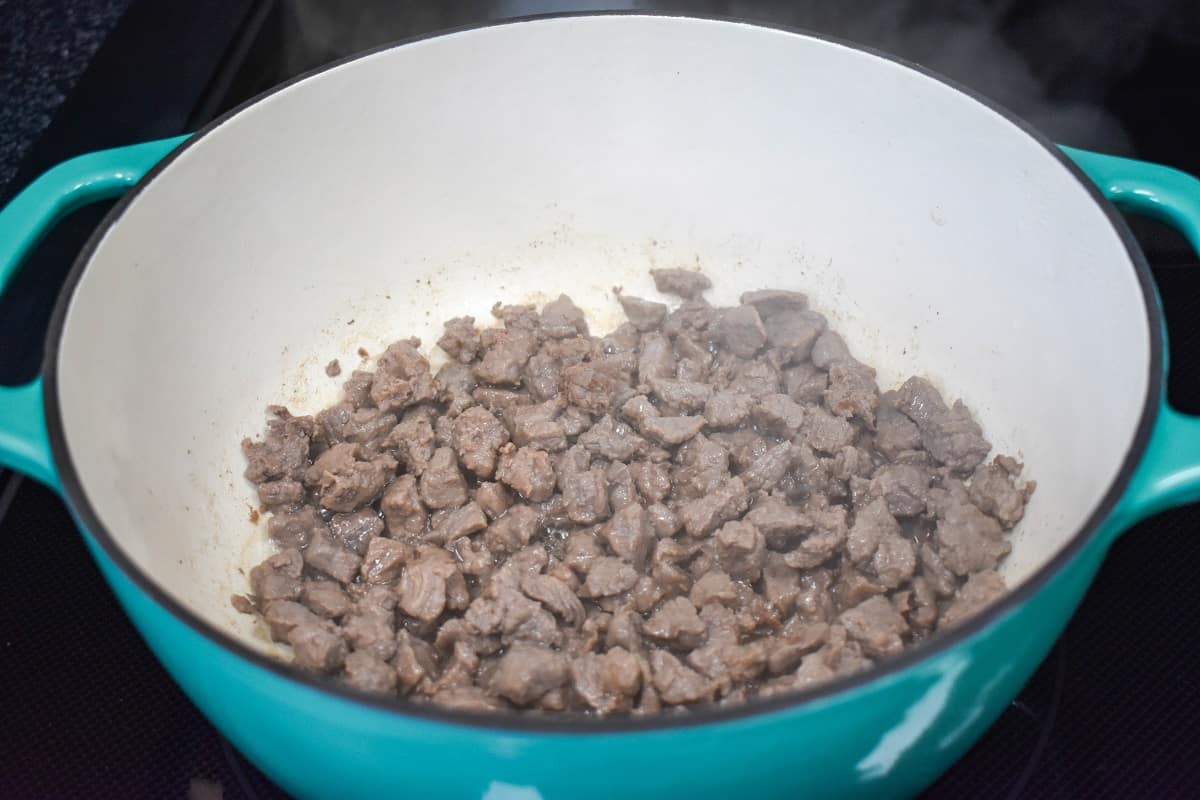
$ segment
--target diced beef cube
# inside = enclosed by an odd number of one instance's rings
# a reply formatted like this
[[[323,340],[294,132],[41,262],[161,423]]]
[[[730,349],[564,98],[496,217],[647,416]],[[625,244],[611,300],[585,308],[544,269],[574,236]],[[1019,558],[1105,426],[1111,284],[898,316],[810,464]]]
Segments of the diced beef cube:
[[[512,648],[501,657],[490,677],[489,686],[491,691],[521,706],[529,705],[552,690],[560,688],[566,684],[569,673],[569,664],[564,656],[548,648],[522,644]]]
[[[616,420],[609,415],[605,415],[585,432],[579,436],[578,442],[595,456],[617,461],[627,461],[633,458],[646,447],[645,440],[624,423]]]
[[[733,478],[724,482],[709,494],[682,504],[677,514],[686,532],[693,537],[701,537],[711,532],[723,523],[743,514],[749,506],[749,494],[740,478]]]
[[[888,392],[882,395],[876,418],[876,427],[875,446],[883,455],[890,459],[895,459],[903,453],[922,448],[920,431],[915,423],[896,408],[897,392]]]
[[[951,491],[937,510],[938,518],[936,533],[940,557],[951,571],[961,576],[994,568],[999,560],[1010,552],[1011,546],[1003,536],[1003,529],[995,519],[985,514],[969,502],[961,488],[957,491]]]
[[[484,349],[482,360],[474,365],[474,374],[480,382],[493,385],[516,385],[520,383],[524,366],[537,349],[537,337],[530,331],[518,329],[498,330],[489,328],[481,338]]]
[[[325,530],[326,526],[319,513],[313,508],[306,506],[294,511],[276,511],[268,521],[268,532],[271,539],[283,548],[301,549],[307,546],[314,532]]]
[[[444,323],[444,332],[437,342],[438,346],[454,359],[464,364],[472,362],[480,349],[480,338],[479,333],[475,326],[475,318],[470,316],[465,316],[450,319]]]
[[[767,316],[764,321],[767,343],[770,347],[778,350],[783,363],[791,363],[802,362],[809,358],[816,340],[826,329],[826,320],[821,314],[808,310],[790,310]]]
[[[613,596],[631,590],[638,581],[639,575],[632,565],[619,558],[598,555],[590,557],[585,563],[586,575],[584,586],[584,595],[593,598]]]
[[[588,336],[588,328],[584,314],[567,295],[561,294],[557,299],[546,304],[541,311],[540,326],[541,333],[549,338],[560,339],[573,337],[579,335]]]
[[[803,533],[812,530],[813,522],[798,508],[788,504],[781,498],[774,496],[768,496],[759,500],[744,518],[763,533],[769,546],[778,550],[788,549],[789,543]]]
[[[525,499],[534,502],[541,502],[550,498],[554,491],[556,482],[552,460],[546,452],[532,447],[525,447],[501,454],[496,476],[499,481],[510,487]]]
[[[695,608],[687,597],[675,597],[664,602],[643,624],[643,634],[657,641],[688,649],[699,646],[704,640],[707,634],[707,626],[700,618]]]
[[[676,377],[676,356],[669,339],[661,333],[653,332],[642,335],[640,352],[637,369],[638,384],[649,386],[651,380],[672,378]]]
[[[651,545],[656,538],[652,529],[645,509],[637,503],[632,503],[612,513],[612,518],[599,529],[598,536],[619,557],[629,562],[640,571],[644,567]]]
[[[316,625],[321,621],[309,608],[297,602],[289,600],[276,600],[267,604],[262,618],[267,624],[273,641],[285,642],[292,629],[301,624]]]
[[[425,531],[427,523],[427,515],[425,507],[420,498],[416,479],[411,475],[401,475],[390,484],[382,497],[380,506],[389,534],[396,538],[421,535]]]
[[[330,534],[345,548],[360,555],[364,554],[372,537],[382,536],[385,526],[383,519],[370,507],[358,511],[333,515],[328,526]]]
[[[296,481],[303,477],[307,466],[310,443],[314,430],[313,420],[308,417],[294,418],[281,409],[278,418],[269,421],[266,435],[262,442],[254,442],[248,439],[242,440],[242,449],[247,459],[246,478],[255,483],[261,483],[286,479]]]
[[[474,406],[461,413],[453,422],[453,445],[463,466],[481,479],[487,479],[493,476],[496,464],[498,450],[509,440],[509,432],[494,415],[481,406]]]
[[[399,577],[403,564],[413,557],[413,548],[408,544],[379,536],[371,539],[366,549],[360,571],[365,582],[376,584],[389,584]]]
[[[971,575],[964,584],[959,594],[942,615],[938,625],[939,629],[945,629],[961,624],[964,620],[977,613],[1003,595],[1007,589],[1002,577],[992,570],[985,570]]]
[[[712,287],[712,283],[704,274],[697,271],[678,268],[651,269],[650,272],[657,290],[662,293],[671,294],[687,299],[696,298],[703,292]]]
[[[300,597],[302,586],[301,575],[303,567],[303,557],[298,549],[286,549],[269,557],[251,570],[250,581],[252,589],[261,606],[275,600],[294,600]]]
[[[730,308],[720,314],[716,327],[716,335],[723,346],[731,352],[741,358],[752,358],[767,342],[767,331],[756,309],[749,304]]]
[[[704,428],[705,420],[702,416],[682,416],[678,417],[657,417],[646,419],[643,425],[639,427],[639,432],[651,440],[666,446],[673,446],[681,444],[697,435]]]
[[[562,392],[567,402],[579,407],[590,414],[604,414],[610,411],[621,388],[629,385],[619,371],[603,361],[594,361],[573,365],[564,369],[562,373]]]
[[[772,491],[791,468],[794,461],[794,450],[793,445],[785,441],[771,448],[756,458],[740,476],[749,492]]]
[[[322,625],[302,624],[291,629],[288,635],[288,640],[293,649],[293,663],[302,668],[327,673],[337,670],[343,663],[347,653],[347,646],[341,636]]]
[[[831,330],[825,330],[817,339],[813,346],[810,356],[812,363],[819,369],[828,371],[836,363],[846,363],[852,360],[848,347],[840,335]]]
[[[504,553],[515,553],[530,542],[538,526],[537,513],[527,505],[520,504],[511,507],[486,528],[485,539],[488,546],[493,552]]]
[[[356,407],[360,407],[368,404],[370,400],[370,390],[374,380],[374,373],[361,370],[354,370],[349,378],[343,384],[343,395],[346,401]]]
[[[890,513],[897,517],[914,517],[924,513],[927,506],[927,499],[932,476],[928,470],[911,464],[888,464],[881,467],[875,474],[870,483],[870,492],[872,496],[879,497],[884,500]]]
[[[515,444],[519,447],[532,446],[548,452],[557,452],[567,448],[566,436],[563,426],[556,418],[562,409],[562,404],[553,398],[537,405],[519,405],[507,407],[503,414],[504,422]]]
[[[653,675],[653,684],[663,702],[674,705],[699,702],[713,699],[717,688],[716,684],[691,668],[684,665],[673,655],[663,650],[654,649],[650,655],[650,663]]]
[[[879,404],[879,391],[875,379],[875,370],[855,362],[840,362],[832,365],[829,370],[829,387],[825,394],[825,404],[835,414],[844,418],[856,417],[863,420],[869,425],[873,425],[875,421],[875,414]]]
[[[852,442],[855,434],[853,426],[846,420],[832,415],[823,408],[813,406],[808,408],[799,432],[799,437],[813,449],[825,453],[834,454]]]
[[[560,478],[559,482],[568,517],[571,522],[578,524],[592,524],[609,517],[609,508],[608,487],[605,468],[597,465],[586,470],[570,473]]]
[[[451,556],[445,550],[426,550],[416,560],[405,565],[402,571],[399,587],[399,607],[407,615],[423,622],[429,623],[435,621],[446,608],[451,594],[456,592],[460,583],[464,592],[463,577],[455,565]]]
[[[828,373],[818,369],[809,362],[804,362],[798,365],[790,367],[783,371],[783,391],[796,402],[805,405],[809,405],[821,402],[828,387]]]
[[[853,525],[850,530],[846,544],[847,554],[854,563],[861,564],[871,559],[879,545],[880,540],[886,536],[899,536],[903,533],[895,518],[888,510],[886,502],[882,498],[878,498],[857,511]]]
[[[1015,486],[1011,474],[1000,465],[980,465],[974,472],[968,492],[970,501],[981,510],[995,518],[1006,528],[1011,528],[1023,517],[1024,509],[1027,498],[1025,492]]]
[[[312,611],[319,616],[332,619],[339,618],[348,612],[351,606],[350,599],[344,590],[334,581],[322,580],[318,581],[304,581],[301,600]]]
[[[678,412],[694,412],[703,410],[706,404],[712,395],[712,388],[708,384],[671,378],[651,377],[649,383],[655,397],[662,403]]]
[[[476,380],[469,365],[451,361],[444,364],[438,371],[435,377],[435,384],[439,401],[446,404],[448,413],[452,416],[456,416],[475,403],[473,392],[478,388]]]
[[[969,475],[985,458],[992,447],[982,436],[980,427],[960,400],[952,407],[947,407],[940,394],[926,379],[914,377],[906,381],[896,393],[896,407],[916,424],[921,433],[923,445],[936,460],[960,475]]]
[[[589,653],[571,661],[570,666],[572,687],[587,706],[601,714],[631,711],[642,684],[642,670],[637,658],[624,648],[614,647],[602,655]]]
[[[574,627],[582,626],[586,613],[582,603],[570,586],[554,576],[539,574],[527,574],[521,578],[520,589],[529,597],[540,602],[548,609],[567,624]]]
[[[417,340],[405,340],[392,343],[378,359],[377,368],[370,391],[371,399],[379,410],[384,412],[399,410],[415,404],[432,401],[438,396],[429,363],[416,349]]]
[[[386,661],[394,655],[396,646],[395,639],[395,616],[389,611],[369,607],[356,609],[344,618],[342,625],[342,631],[351,648],[357,652],[367,652],[375,657]]]
[[[313,537],[308,547],[303,554],[305,564],[343,583],[351,582],[359,570],[363,557],[345,548],[328,533],[318,532]]]
[[[738,298],[741,304],[754,306],[764,319],[781,313],[801,311],[807,308],[808,303],[807,296],[800,292],[774,289],[765,289],[745,292]]]
[[[907,623],[887,599],[881,596],[876,596],[868,599],[841,614],[838,620],[845,628],[848,635],[860,643],[864,651],[870,656],[883,657],[897,654],[903,647],[902,635],[907,633],[909,629]]]
[[[488,527],[488,519],[478,504],[473,501],[461,507],[447,512],[434,526],[427,539],[438,544],[449,545],[458,539],[483,530]]]
[[[725,524],[714,534],[719,564],[733,577],[752,582],[757,580],[761,575],[766,553],[766,544],[764,535],[748,521],[733,521]]]
[[[617,298],[621,305],[628,320],[640,333],[659,329],[666,317],[669,308],[664,304],[646,300],[626,294],[618,293]]]
[[[318,489],[322,506],[332,511],[347,512],[355,511],[378,497],[394,474],[397,466],[396,460],[385,454],[373,456],[360,445],[352,443],[341,443],[334,445],[320,456],[307,471],[306,481]]]
[[[402,462],[409,473],[419,477],[432,457],[435,447],[435,433],[431,421],[425,417],[415,416],[403,420],[392,430],[387,439],[387,444],[395,449],[398,459]]]
[[[391,665],[364,651],[355,651],[346,656],[343,667],[345,683],[356,689],[373,694],[393,694],[397,687],[397,678],[396,671]]]
[[[485,482],[479,484],[475,491],[474,498],[490,519],[495,519],[504,513],[512,503],[511,497],[507,490],[502,484],[493,482]]]
[[[466,482],[459,468],[454,452],[448,447],[440,447],[434,453],[420,479],[419,486],[419,496],[424,505],[432,509],[447,509],[457,508],[466,503],[468,496]]]

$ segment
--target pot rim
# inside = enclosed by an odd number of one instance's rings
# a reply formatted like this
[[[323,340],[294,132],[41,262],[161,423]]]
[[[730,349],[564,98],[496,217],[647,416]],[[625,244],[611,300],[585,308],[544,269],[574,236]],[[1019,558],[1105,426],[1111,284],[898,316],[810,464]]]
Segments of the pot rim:
[[[47,332],[43,367],[44,409],[51,448],[65,500],[103,552],[137,588],[178,621],[214,645],[299,687],[397,717],[464,727],[524,734],[628,734],[732,722],[796,709],[889,678],[943,654],[986,629],[1038,593],[1053,576],[1091,544],[1123,495],[1147,446],[1162,400],[1164,363],[1161,308],[1148,264],[1123,217],[1080,168],[1049,139],[1008,109],[969,88],[923,66],[864,45],[794,27],[728,17],[638,10],[616,10],[532,15],[463,26],[410,37],[362,51],[302,73],[243,102],[208,123],[156,164],[105,216],[76,258],[59,294]],[[954,90],[997,113],[1051,154],[1081,185],[1102,210],[1121,241],[1136,273],[1145,304],[1150,346],[1148,388],[1136,431],[1119,471],[1088,519],[1058,552],[1019,585],[959,627],[938,634],[871,669],[828,681],[815,687],[748,699],[730,707],[699,707],[677,716],[665,711],[639,718],[630,714],[592,717],[579,713],[545,715],[447,710],[434,704],[367,694],[323,677],[311,675],[256,650],[209,623],[166,592],[131,560],[102,522],[83,489],[67,444],[58,396],[58,350],[73,294],[96,249],[138,194],[187,149],[249,107],[300,82],[360,59],[418,42],[489,28],[550,20],[610,17],[674,18],[761,28],[838,45],[911,69]]]

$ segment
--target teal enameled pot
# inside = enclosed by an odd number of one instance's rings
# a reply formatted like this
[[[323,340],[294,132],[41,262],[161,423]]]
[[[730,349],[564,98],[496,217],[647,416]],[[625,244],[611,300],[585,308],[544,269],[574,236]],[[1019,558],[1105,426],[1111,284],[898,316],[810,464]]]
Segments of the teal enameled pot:
[[[855,47],[788,31],[695,18],[622,15],[540,19],[452,33],[366,53],[275,90],[191,136],[80,156],[41,176],[0,213],[0,286],[47,227],[79,204],[125,194],[79,257],[51,322],[43,377],[28,386],[0,389],[0,461],[59,490],[126,613],[185,692],[237,747],[283,787],[301,797],[519,798],[904,796],[922,788],[966,750],[1017,693],[1065,625],[1115,537],[1142,516],[1195,499],[1200,488],[1200,423],[1164,405],[1165,344],[1159,304],[1142,256],[1112,204],[1168,220],[1200,247],[1200,182],[1165,167],[1055,147],[1011,115],[927,72]],[[229,605],[269,546],[242,471],[239,440],[260,430],[268,402],[311,412],[340,391],[322,367],[335,356],[348,368],[392,339],[415,333],[431,344],[442,319],[567,290],[602,330],[617,319],[612,287],[653,296],[648,267],[698,263],[714,279],[713,302],[730,302],[745,288],[803,289],[887,386],[917,371],[973,407],[997,449],[1020,454],[1038,487],[1003,569],[1012,592],[971,622],[871,671],[805,692],[678,716],[584,720],[474,715],[370,698],[282,666],[251,619]]]

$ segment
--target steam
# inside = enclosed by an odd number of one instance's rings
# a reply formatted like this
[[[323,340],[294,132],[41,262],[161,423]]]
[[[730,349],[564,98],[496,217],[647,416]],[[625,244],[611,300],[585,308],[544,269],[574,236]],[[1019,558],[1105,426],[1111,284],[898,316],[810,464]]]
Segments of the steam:
[[[1151,35],[1159,30],[1186,37],[1200,36],[1195,25],[1180,26],[1180,3],[1170,0],[1144,0],[1117,3],[1071,0],[1048,4],[1010,0],[791,0],[710,0],[706,2],[627,0],[445,0],[436,4],[415,0],[347,3],[341,0],[293,0],[283,3],[287,68],[290,75],[353,52],[402,38],[490,20],[555,12],[615,9],[645,9],[732,17],[803,29],[863,44],[914,62],[936,71],[1008,108],[1059,143],[1133,155],[1133,142],[1118,120],[1103,106],[1112,83],[1139,66]]]

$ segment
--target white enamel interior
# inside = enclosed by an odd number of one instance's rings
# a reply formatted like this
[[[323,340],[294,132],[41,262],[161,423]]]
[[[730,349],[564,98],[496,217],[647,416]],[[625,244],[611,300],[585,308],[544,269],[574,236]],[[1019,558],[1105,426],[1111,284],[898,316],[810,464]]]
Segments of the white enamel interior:
[[[1053,155],[1004,117],[940,82],[889,61],[832,43],[746,25],[674,18],[604,17],[539,21],[458,33],[371,55],[291,86],[238,114],[183,153],[136,197],[96,250],[71,303],[58,358],[65,435],[85,492],[121,547],[161,587],[215,625],[267,644],[228,603],[267,548],[264,522],[250,523],[251,488],[242,478],[241,438],[261,432],[268,402],[309,413],[336,399],[341,384],[322,373],[330,358],[357,367],[359,346],[375,355],[392,339],[416,333],[431,345],[442,320],[468,312],[485,321],[493,301],[536,301],[565,290],[590,313],[594,330],[609,329],[618,315],[611,287],[654,297],[648,267],[698,264],[714,279],[711,301],[730,303],[745,289],[776,287],[805,290],[888,387],[918,372],[970,404],[997,448],[1022,455],[1039,487],[1004,568],[1012,584],[1026,577],[1075,534],[1113,479],[1130,444],[1146,393],[1149,342],[1142,292],[1121,241],[1099,206]]]

